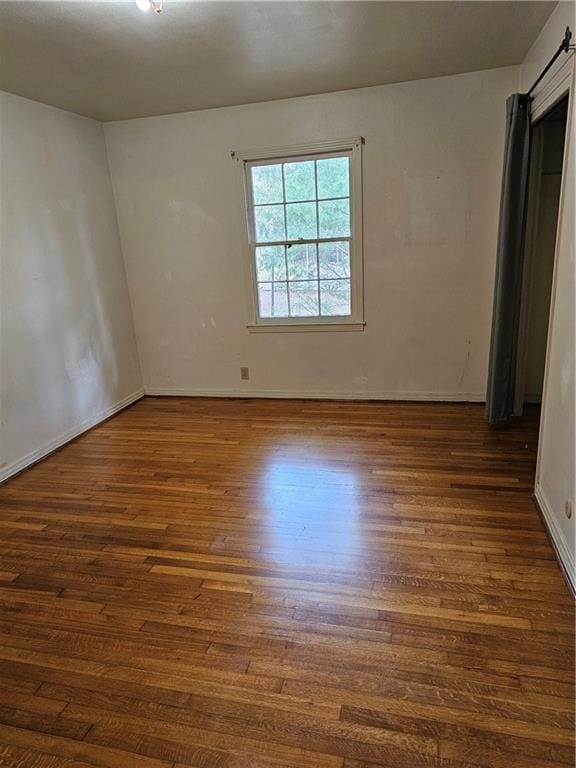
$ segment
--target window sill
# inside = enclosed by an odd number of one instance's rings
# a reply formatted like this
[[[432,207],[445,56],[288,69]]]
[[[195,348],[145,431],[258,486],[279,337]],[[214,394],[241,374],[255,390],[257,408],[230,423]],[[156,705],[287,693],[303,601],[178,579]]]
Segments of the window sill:
[[[365,322],[338,322],[336,323],[268,323],[248,324],[246,327],[250,333],[268,333],[279,332],[283,333],[290,332],[337,332],[364,331],[365,326]]]

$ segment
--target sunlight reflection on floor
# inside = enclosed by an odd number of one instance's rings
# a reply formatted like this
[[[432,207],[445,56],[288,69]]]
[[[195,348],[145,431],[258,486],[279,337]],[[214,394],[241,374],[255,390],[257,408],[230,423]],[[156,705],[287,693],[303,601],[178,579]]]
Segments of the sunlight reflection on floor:
[[[264,527],[268,534],[266,545],[266,556],[273,562],[294,565],[315,565],[319,567],[329,567],[333,562],[335,556],[353,557],[357,551],[359,534],[358,521],[359,511],[357,479],[353,470],[348,467],[335,466],[327,461],[313,459],[275,458],[266,466],[264,478],[265,491],[263,500],[266,517]],[[325,546],[318,547],[319,540],[324,541]],[[313,542],[313,546],[307,546],[307,542]]]

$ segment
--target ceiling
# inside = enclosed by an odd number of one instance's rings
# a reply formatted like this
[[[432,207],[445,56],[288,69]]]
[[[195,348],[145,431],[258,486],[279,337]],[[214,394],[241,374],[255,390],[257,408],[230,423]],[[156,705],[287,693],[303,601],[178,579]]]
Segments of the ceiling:
[[[164,13],[142,12],[133,0],[13,0],[0,2],[0,89],[105,121],[263,101],[519,64],[557,2],[471,2],[307,2],[223,2],[195,0],[164,0]]]

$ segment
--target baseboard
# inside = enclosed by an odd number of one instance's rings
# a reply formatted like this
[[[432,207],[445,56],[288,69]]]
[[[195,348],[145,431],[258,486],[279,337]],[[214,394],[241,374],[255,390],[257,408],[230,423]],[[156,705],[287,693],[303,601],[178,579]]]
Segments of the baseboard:
[[[117,413],[145,395],[144,390],[140,389],[90,418],[85,420],[72,429],[62,434],[20,459],[5,466],[0,469],[0,484],[36,463],[75,438]]]
[[[199,389],[191,387],[165,387],[145,386],[145,394],[149,396],[215,397],[230,398],[317,399],[346,400],[416,401],[439,402],[485,402],[485,393],[480,393],[413,392],[407,391],[342,391],[320,390],[251,390],[239,388],[221,389]]]
[[[537,484],[534,492],[535,500],[547,532],[562,570],[564,576],[573,595],[576,596],[576,565],[574,556],[569,547],[563,535],[561,530],[557,524],[551,507],[541,486]]]

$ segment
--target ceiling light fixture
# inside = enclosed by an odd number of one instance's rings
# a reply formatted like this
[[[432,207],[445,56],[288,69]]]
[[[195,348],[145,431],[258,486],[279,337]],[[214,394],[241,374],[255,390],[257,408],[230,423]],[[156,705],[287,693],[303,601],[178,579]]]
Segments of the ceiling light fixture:
[[[136,4],[140,10],[145,12],[151,9],[157,14],[161,14],[163,7],[163,0],[136,0]]]

